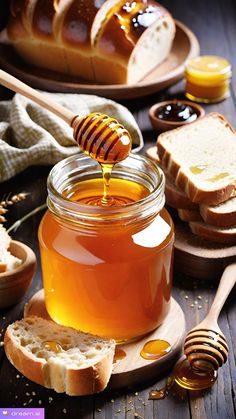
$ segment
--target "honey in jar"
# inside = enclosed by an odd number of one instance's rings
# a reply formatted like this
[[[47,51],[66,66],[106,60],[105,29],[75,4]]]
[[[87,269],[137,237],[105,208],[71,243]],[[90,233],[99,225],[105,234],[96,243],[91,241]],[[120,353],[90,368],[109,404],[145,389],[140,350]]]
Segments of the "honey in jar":
[[[172,252],[174,236],[171,218],[164,208],[164,179],[162,171],[152,162],[143,157],[132,155],[114,166],[110,183],[111,205],[102,205],[103,191],[103,181],[99,164],[86,155],[77,155],[66,159],[54,166],[48,177],[48,210],[40,223],[39,236],[45,299],[47,310],[52,319],[61,324],[119,341],[131,340],[140,337],[153,330],[161,324],[168,312],[170,304],[172,267]]]
[[[200,56],[189,60],[186,65],[185,75],[186,83],[186,97],[189,99],[197,102],[210,103],[218,102],[224,99],[230,95],[230,91],[229,89],[232,72],[230,63],[224,58],[217,56]]]

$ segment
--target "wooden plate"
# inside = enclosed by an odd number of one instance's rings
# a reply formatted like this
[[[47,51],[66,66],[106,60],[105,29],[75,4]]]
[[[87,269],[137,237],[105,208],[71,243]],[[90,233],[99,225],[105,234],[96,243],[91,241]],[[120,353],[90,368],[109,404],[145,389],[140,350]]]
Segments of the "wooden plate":
[[[113,372],[109,384],[109,388],[118,388],[142,383],[156,378],[171,368],[180,356],[182,352],[182,346],[185,333],[185,320],[183,311],[177,302],[172,298],[169,312],[165,320],[156,330],[139,340],[129,343],[121,345],[118,348],[123,350],[126,355],[123,359],[118,360],[114,363]],[[140,352],[147,341],[155,339],[166,340],[171,346],[171,351],[161,358],[157,360],[145,360],[140,356]],[[50,319],[45,307],[43,290],[39,290],[29,301],[25,306],[24,313],[24,317],[31,315],[37,315],[41,317]]]
[[[48,91],[67,92],[101,95],[113,99],[135,98],[140,97],[156,92],[173,84],[183,77],[186,60],[198,55],[200,50],[198,41],[194,34],[183,24],[176,20],[176,34],[171,51],[167,59],[140,82],[134,85],[111,85],[89,84],[78,79],[53,72],[31,67],[23,63],[15,53],[12,47],[6,44],[0,44],[0,65],[7,71],[18,78],[36,88]]]

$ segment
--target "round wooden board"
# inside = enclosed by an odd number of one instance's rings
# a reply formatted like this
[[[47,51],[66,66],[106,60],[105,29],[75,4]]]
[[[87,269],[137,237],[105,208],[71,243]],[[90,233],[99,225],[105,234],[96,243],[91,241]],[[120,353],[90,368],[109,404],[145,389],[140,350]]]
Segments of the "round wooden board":
[[[122,99],[142,97],[161,90],[173,84],[183,77],[186,60],[199,55],[200,47],[197,39],[193,33],[183,24],[176,20],[176,33],[171,52],[166,60],[155,69],[144,79],[140,82],[133,85],[111,85],[91,84],[75,78],[71,76],[66,76],[61,74],[32,67],[24,63],[19,59],[10,45],[4,44],[0,44],[0,66],[13,75],[32,86],[43,90],[61,92],[91,94],[99,95],[114,99]]]
[[[137,341],[118,346],[125,351],[126,357],[121,360],[115,362],[112,375],[108,387],[111,388],[118,388],[142,383],[156,378],[172,367],[179,357],[182,351],[182,346],[185,333],[185,320],[183,311],[176,301],[172,297],[171,302],[170,310],[164,322],[156,330]],[[171,346],[171,351],[160,359],[151,361],[143,359],[139,354],[146,342],[154,339],[159,339],[168,341]],[[24,316],[37,315],[46,318],[50,318],[46,310],[44,299],[44,290],[39,290],[29,301],[25,306],[24,312]]]
[[[180,221],[177,215],[174,216],[175,232],[175,241],[174,268],[176,272],[179,272],[197,279],[219,279],[221,276],[226,266],[236,260],[236,245],[227,245],[219,243],[213,243],[193,234],[186,223]],[[156,146],[152,146],[146,150],[146,155],[151,159],[159,163]]]

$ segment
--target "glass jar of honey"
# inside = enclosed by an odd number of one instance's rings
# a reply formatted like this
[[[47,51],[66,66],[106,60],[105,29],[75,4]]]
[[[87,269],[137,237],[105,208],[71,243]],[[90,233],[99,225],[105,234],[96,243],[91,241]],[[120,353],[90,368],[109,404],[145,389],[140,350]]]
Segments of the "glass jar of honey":
[[[143,157],[132,155],[114,166],[109,189],[113,200],[112,205],[102,206],[98,203],[103,194],[103,181],[99,164],[86,155],[77,155],[68,158],[55,165],[48,177],[48,209],[41,222],[39,229],[39,238],[46,307],[49,314],[56,322],[108,338],[112,337],[118,341],[130,340],[141,336],[153,330],[162,323],[169,310],[171,293],[172,261],[172,252],[174,237],[172,220],[164,207],[164,177],[162,172],[154,163]]]
[[[197,102],[210,103],[218,102],[224,99],[230,95],[229,85],[232,73],[231,68],[231,64],[224,58],[217,56],[201,56],[188,60],[185,71],[186,87],[186,91],[185,96],[189,99]]]

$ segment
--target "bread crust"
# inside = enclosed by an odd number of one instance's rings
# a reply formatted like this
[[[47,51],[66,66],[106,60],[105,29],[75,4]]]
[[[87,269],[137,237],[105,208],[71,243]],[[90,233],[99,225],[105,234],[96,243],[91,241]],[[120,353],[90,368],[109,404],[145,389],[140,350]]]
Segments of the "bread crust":
[[[15,339],[10,325],[7,329],[4,338],[4,346],[6,355],[8,359],[14,366],[20,372],[29,379],[47,388],[52,388],[58,392],[65,392],[69,395],[73,396],[93,394],[102,391],[106,387],[112,372],[114,352],[115,345],[113,340],[110,341],[110,349],[99,360],[87,366],[83,366],[75,368],[66,367],[62,369],[61,365],[54,362],[55,358],[46,360],[35,356],[22,345],[19,344]],[[23,321],[29,320],[37,323],[38,316],[30,316]],[[52,321],[43,319],[47,325],[54,324]],[[22,321],[16,321],[14,325],[18,324]]]
[[[36,361],[31,359],[20,347],[16,345],[12,336],[8,328],[7,329],[4,338],[4,346],[6,355],[8,359],[14,367],[26,377],[32,381],[33,381],[40,385],[44,386],[45,380],[43,370],[45,363],[43,360]]]
[[[161,160],[161,164],[166,172],[174,179],[175,183],[180,189],[184,191],[192,202],[197,203],[211,205],[217,205],[228,200],[230,198],[236,196],[236,182],[234,181],[228,184],[223,187],[218,188],[215,185],[215,189],[209,190],[199,189],[194,183],[181,169],[180,163],[176,162],[170,151],[167,150],[163,141],[168,134],[169,136],[169,132],[167,133],[163,133],[158,136],[157,142],[158,154]],[[230,129],[234,134],[235,131],[225,118],[219,113],[214,112],[209,114],[205,118],[214,117],[220,119],[224,123],[226,128]],[[180,127],[170,132],[172,136],[177,132],[185,133],[185,127]],[[191,127],[199,123],[196,121],[191,123]],[[201,118],[202,121],[204,118]]]

